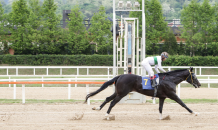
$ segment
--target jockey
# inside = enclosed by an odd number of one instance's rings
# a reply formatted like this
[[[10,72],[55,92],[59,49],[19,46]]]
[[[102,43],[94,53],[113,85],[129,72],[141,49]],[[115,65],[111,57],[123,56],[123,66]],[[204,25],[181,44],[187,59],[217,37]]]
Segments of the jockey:
[[[161,62],[166,60],[168,58],[168,54],[167,52],[163,52],[162,51],[161,56],[148,57],[143,60],[141,64],[148,73],[150,77],[151,81],[152,87],[156,87],[157,85],[154,78],[155,78],[154,75],[154,73],[151,67],[151,65],[155,65],[155,69],[157,73],[160,73],[158,69],[158,67],[161,71],[166,72],[162,67],[161,64]]]

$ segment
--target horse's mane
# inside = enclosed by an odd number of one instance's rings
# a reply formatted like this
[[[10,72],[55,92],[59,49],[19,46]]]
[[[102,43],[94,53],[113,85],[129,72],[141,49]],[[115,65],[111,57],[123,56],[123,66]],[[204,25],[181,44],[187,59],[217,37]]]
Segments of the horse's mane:
[[[167,72],[165,73],[169,74],[172,74],[177,73],[183,71],[187,71],[187,69],[178,69],[180,70],[175,70]],[[164,74],[164,73],[163,72],[163,74]]]

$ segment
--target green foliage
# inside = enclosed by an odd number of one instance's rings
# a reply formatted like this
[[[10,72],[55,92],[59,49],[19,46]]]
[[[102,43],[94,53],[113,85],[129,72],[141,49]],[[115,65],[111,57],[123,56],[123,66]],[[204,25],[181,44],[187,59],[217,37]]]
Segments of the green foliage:
[[[195,56],[196,49],[197,50],[202,49],[206,49],[206,44],[204,43],[210,43],[212,40],[212,35],[214,35],[212,29],[213,31],[214,26],[218,26],[214,24],[213,25],[214,11],[214,10],[209,3],[209,0],[204,0],[203,4],[200,5],[196,0],[192,0],[190,4],[182,10],[181,15],[181,22],[183,25],[182,33],[182,37],[186,39],[186,44],[189,48],[190,46],[191,56]]]
[[[10,46],[15,50],[16,53],[22,53],[26,51],[31,45],[32,44],[29,38],[28,37],[28,33],[26,29],[28,26],[27,20],[29,17],[29,12],[26,1],[24,0],[17,0],[19,1],[14,1],[12,5],[12,12],[10,13],[8,18],[10,19],[10,31],[12,34],[11,36],[13,40],[12,43],[14,43]]]
[[[30,13],[28,20],[27,19],[29,26],[27,27],[28,33],[28,37],[32,42],[31,46],[29,48],[29,52],[26,54],[36,54],[40,53],[39,47],[37,46],[41,45],[39,43],[41,39],[41,33],[40,29],[42,24],[42,7],[40,5],[40,1],[38,0],[29,0],[29,8],[28,6]]]
[[[7,25],[7,19],[6,21],[7,16],[8,15],[4,14],[4,8],[3,10],[2,5],[0,2],[0,40],[2,43],[0,45],[1,51],[0,49],[0,54],[4,54],[8,53],[8,48],[9,50],[7,42],[8,36],[6,35],[8,35],[7,31],[8,33],[8,29],[7,26],[4,25]]]
[[[97,66],[112,66],[113,64],[113,56],[111,55],[0,55],[0,58],[1,64],[20,65],[80,65]]]
[[[153,0],[149,1],[145,0],[145,8],[146,26],[146,51],[150,52],[155,55],[158,49],[157,43],[159,43],[166,34],[167,30],[167,24],[164,20],[163,14],[162,12],[162,8],[160,2],[157,0]],[[142,25],[141,18],[141,12],[131,12],[130,15],[132,17],[138,17],[140,22],[139,24],[141,28]],[[141,5],[142,1],[140,0],[139,1],[141,7]],[[140,36],[142,31],[142,29],[140,29]]]
[[[105,10],[103,6],[100,6],[99,11],[100,12],[95,13],[92,18],[91,21],[91,25],[89,29],[90,34],[91,33],[90,37],[91,41],[90,42],[98,43],[97,44],[97,50],[99,54],[105,54],[105,52],[111,52],[112,54],[112,45],[113,47],[112,40],[112,34],[110,30],[111,26],[111,22],[107,19],[107,17],[105,13]]]
[[[43,23],[41,29],[41,37],[40,39],[41,41],[39,46],[40,50],[44,50],[43,54],[44,53],[54,54],[57,48],[55,47],[57,43],[59,35],[60,35],[60,31],[58,26],[60,23],[60,16],[59,16],[56,14],[57,6],[54,2],[54,0],[44,0],[42,7],[43,21]]]
[[[193,57],[181,55],[173,55],[175,56],[170,56],[170,58],[169,58],[164,62],[163,63],[164,66],[217,66],[218,62],[218,57],[208,56],[204,57],[200,56],[195,56]]]
[[[83,17],[81,12],[79,6],[75,6],[71,11],[70,15],[69,13],[69,18],[68,25],[69,29],[68,46],[64,47],[67,48],[68,48],[72,55],[73,54],[84,54],[87,48],[89,48],[90,44],[89,44],[87,36],[88,36],[88,32],[87,32],[85,27],[83,23]]]
[[[113,56],[111,55],[0,55],[0,64],[19,65],[75,65],[80,66],[78,65],[95,66],[112,66],[113,64]],[[218,57],[210,56],[203,57],[201,56],[195,56],[193,57],[181,55],[170,55],[170,59],[169,57],[164,63],[163,61],[163,66],[217,66],[218,62]]]
[[[217,4],[213,7],[214,11],[214,16],[213,14],[214,18],[213,16],[213,22],[211,23],[214,23],[212,27],[212,31],[211,34],[212,32],[211,38],[212,36],[212,41],[214,42],[218,42],[218,30],[217,32],[218,28],[218,25],[217,27],[218,23],[218,3],[215,3]]]
[[[165,38],[164,44],[163,47],[163,51],[165,51],[169,53],[170,55],[174,55],[177,54],[178,47],[176,39],[172,30],[171,29],[168,33],[168,34]]]
[[[185,54],[185,43],[184,45],[181,41],[178,47],[178,50],[177,51],[178,55],[182,55]]]

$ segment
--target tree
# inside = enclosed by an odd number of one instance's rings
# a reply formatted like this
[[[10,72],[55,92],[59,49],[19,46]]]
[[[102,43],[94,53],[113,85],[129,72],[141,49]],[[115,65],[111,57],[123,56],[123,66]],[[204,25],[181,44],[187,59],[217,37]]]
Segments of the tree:
[[[174,55],[177,54],[178,47],[176,39],[172,30],[170,30],[165,38],[165,39],[163,47],[163,51],[165,51],[169,53],[170,55]]]
[[[202,45],[199,38],[201,38],[201,33],[199,33],[200,27],[200,15],[199,13],[200,9],[200,5],[196,0],[192,0],[188,6],[185,6],[181,12],[181,22],[183,25],[182,33],[181,36],[186,39],[186,46],[190,48],[190,56],[195,56],[195,50],[199,48]]]
[[[41,29],[41,36],[40,43],[41,43],[39,47],[40,47],[40,50],[44,50],[45,51],[41,53],[45,53],[54,54],[57,50],[55,49],[59,49],[56,46],[58,39],[59,35],[60,35],[59,31],[60,29],[59,24],[60,26],[60,16],[56,15],[57,6],[54,2],[54,0],[44,0],[42,7],[42,9],[43,19],[42,17],[43,23]]]
[[[0,47],[4,49],[2,50],[1,48],[0,54],[4,54],[8,53],[8,41],[9,37],[8,35],[7,20],[7,16],[8,15],[4,14],[4,8],[3,10],[2,5],[0,2],[0,40],[1,42]]]
[[[89,42],[93,42],[97,43],[97,49],[99,54],[105,54],[111,52],[112,52],[112,34],[110,30],[111,26],[111,22],[107,19],[107,17],[105,13],[105,10],[103,6],[100,6],[99,11],[100,12],[95,13],[92,18],[91,21],[91,25],[89,29],[90,34],[91,32],[91,39],[93,40]]]
[[[204,1],[201,6],[200,9],[199,14],[200,12],[200,19],[199,21],[201,30],[200,28],[200,37],[202,38],[197,38],[201,40],[201,45],[202,43],[201,49],[207,50],[206,47],[207,49],[207,44],[212,42],[212,37],[210,36],[214,35],[212,33],[212,29],[214,28],[213,26],[214,10],[211,6],[209,2],[209,0],[204,0]],[[204,52],[205,54],[208,52]]]
[[[68,47],[67,47],[71,52],[71,54],[81,54],[86,53],[85,50],[90,46],[87,39],[88,33],[83,23],[83,16],[80,10],[79,6],[75,6],[71,11],[70,15],[69,13],[69,18],[70,20],[68,22],[69,31],[68,40]]]
[[[41,36],[40,31],[40,30],[42,23],[42,7],[40,5],[40,1],[38,0],[29,0],[29,8],[28,6],[30,13],[28,20],[27,19],[29,26],[27,27],[28,33],[28,38],[31,39],[32,43],[33,43],[31,47],[28,49],[32,50],[30,52],[30,54],[36,54],[40,53],[39,46],[41,44],[39,44]]]
[[[163,14],[162,12],[162,8],[160,2],[157,0],[153,0],[149,1],[145,0],[145,8],[146,26],[146,52],[149,52],[149,50],[151,54],[156,54],[156,53],[158,49],[157,43],[159,43],[166,34],[167,30],[167,24],[164,20]],[[141,12],[131,12],[130,15],[132,17],[138,17],[140,22],[139,21],[140,27],[142,26],[141,17],[142,19]],[[142,31],[142,29],[141,28],[139,31],[140,35]],[[141,5],[142,1],[140,0],[139,1],[141,7]]]
[[[9,15],[10,21],[9,20],[10,27],[10,31],[12,35],[11,36],[13,40],[11,47],[15,50],[15,53],[20,54],[25,52],[29,46],[31,46],[32,43],[31,42],[28,38],[28,33],[26,29],[27,29],[28,24],[29,12],[26,1],[24,0],[17,0],[19,1],[14,1],[12,5],[12,11]]]

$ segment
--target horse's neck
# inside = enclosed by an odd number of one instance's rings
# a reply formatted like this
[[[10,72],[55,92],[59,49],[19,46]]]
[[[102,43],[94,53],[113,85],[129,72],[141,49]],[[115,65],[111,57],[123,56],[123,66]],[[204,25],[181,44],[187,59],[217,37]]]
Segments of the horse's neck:
[[[177,75],[170,75],[170,79],[176,84],[178,84],[185,80],[186,80],[186,79],[188,76],[188,72],[181,72],[179,73],[175,74]]]

